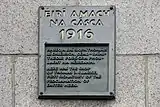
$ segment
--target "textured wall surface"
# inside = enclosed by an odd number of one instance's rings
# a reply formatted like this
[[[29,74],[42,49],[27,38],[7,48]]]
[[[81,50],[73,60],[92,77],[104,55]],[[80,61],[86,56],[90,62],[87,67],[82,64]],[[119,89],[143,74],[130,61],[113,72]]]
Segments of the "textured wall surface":
[[[159,0],[1,0],[0,3],[0,107],[160,107],[160,4]],[[116,56],[117,54],[116,62],[117,66],[116,71],[116,90],[117,92],[116,99],[111,101],[89,100],[41,100],[37,99],[38,84],[38,26],[37,28],[38,13],[37,15],[38,7],[42,5],[43,6],[57,6],[84,5],[88,6],[97,5],[115,5],[117,9],[117,27]]]

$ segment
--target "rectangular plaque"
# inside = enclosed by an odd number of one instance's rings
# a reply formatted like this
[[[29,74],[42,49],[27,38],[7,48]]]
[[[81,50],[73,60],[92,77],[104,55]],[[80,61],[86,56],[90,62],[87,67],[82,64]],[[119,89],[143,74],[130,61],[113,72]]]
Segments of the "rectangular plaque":
[[[90,99],[111,99],[115,98],[115,6],[82,6],[78,7],[72,6],[40,6],[39,9],[39,90],[38,94],[39,98],[67,98]]]

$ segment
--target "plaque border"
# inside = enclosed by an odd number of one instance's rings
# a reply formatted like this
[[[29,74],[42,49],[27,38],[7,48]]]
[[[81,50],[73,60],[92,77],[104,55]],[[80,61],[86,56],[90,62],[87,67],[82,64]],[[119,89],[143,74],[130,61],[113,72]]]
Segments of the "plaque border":
[[[40,39],[41,34],[40,33],[41,27],[40,29],[41,10],[44,10],[44,8],[55,7],[75,7],[73,6],[40,6],[38,10],[38,76],[39,74],[38,79],[38,98],[41,99],[85,99],[91,99],[95,100],[99,99],[102,100],[106,100],[115,99],[116,95],[116,76],[115,78],[116,70],[116,7],[113,5],[110,6],[77,6],[80,7],[108,7],[112,10],[114,10],[114,36],[112,40],[112,42],[108,43],[71,43],[66,45],[82,44],[86,45],[84,44],[90,45],[88,44],[94,45],[92,44],[97,45],[97,44],[103,46],[101,45],[108,44],[109,46],[109,69],[109,84],[109,92],[105,92],[102,94],[83,94],[75,94],[77,95],[71,94],[63,94],[65,95],[57,94],[45,94],[44,91],[44,61],[42,62],[45,52],[45,45],[51,44],[49,43],[42,43]],[[57,44],[57,43],[55,44],[53,42],[53,45],[65,45],[67,43]],[[40,51],[40,46],[42,46],[43,51]],[[89,47],[88,45],[87,47]]]

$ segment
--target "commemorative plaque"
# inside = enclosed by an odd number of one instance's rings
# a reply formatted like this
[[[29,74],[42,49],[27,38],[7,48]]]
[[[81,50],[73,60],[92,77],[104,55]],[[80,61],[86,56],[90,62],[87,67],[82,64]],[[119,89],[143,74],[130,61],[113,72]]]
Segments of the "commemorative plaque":
[[[116,37],[115,14],[116,10],[115,6],[78,6],[80,7],[72,6],[40,6],[39,9],[39,57],[39,90],[38,94],[39,98],[67,98],[90,99],[113,99],[115,96],[115,35]]]

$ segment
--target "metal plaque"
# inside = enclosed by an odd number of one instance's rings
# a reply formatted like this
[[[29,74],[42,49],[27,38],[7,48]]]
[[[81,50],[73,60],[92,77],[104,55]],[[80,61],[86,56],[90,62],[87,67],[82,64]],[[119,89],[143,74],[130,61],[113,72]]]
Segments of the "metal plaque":
[[[39,98],[67,98],[90,99],[98,99],[96,98],[105,99],[111,99],[115,98],[115,38],[116,34],[115,17],[115,13],[116,9],[115,6],[82,6],[78,7],[74,6],[40,6],[39,9],[39,90],[38,94]]]

